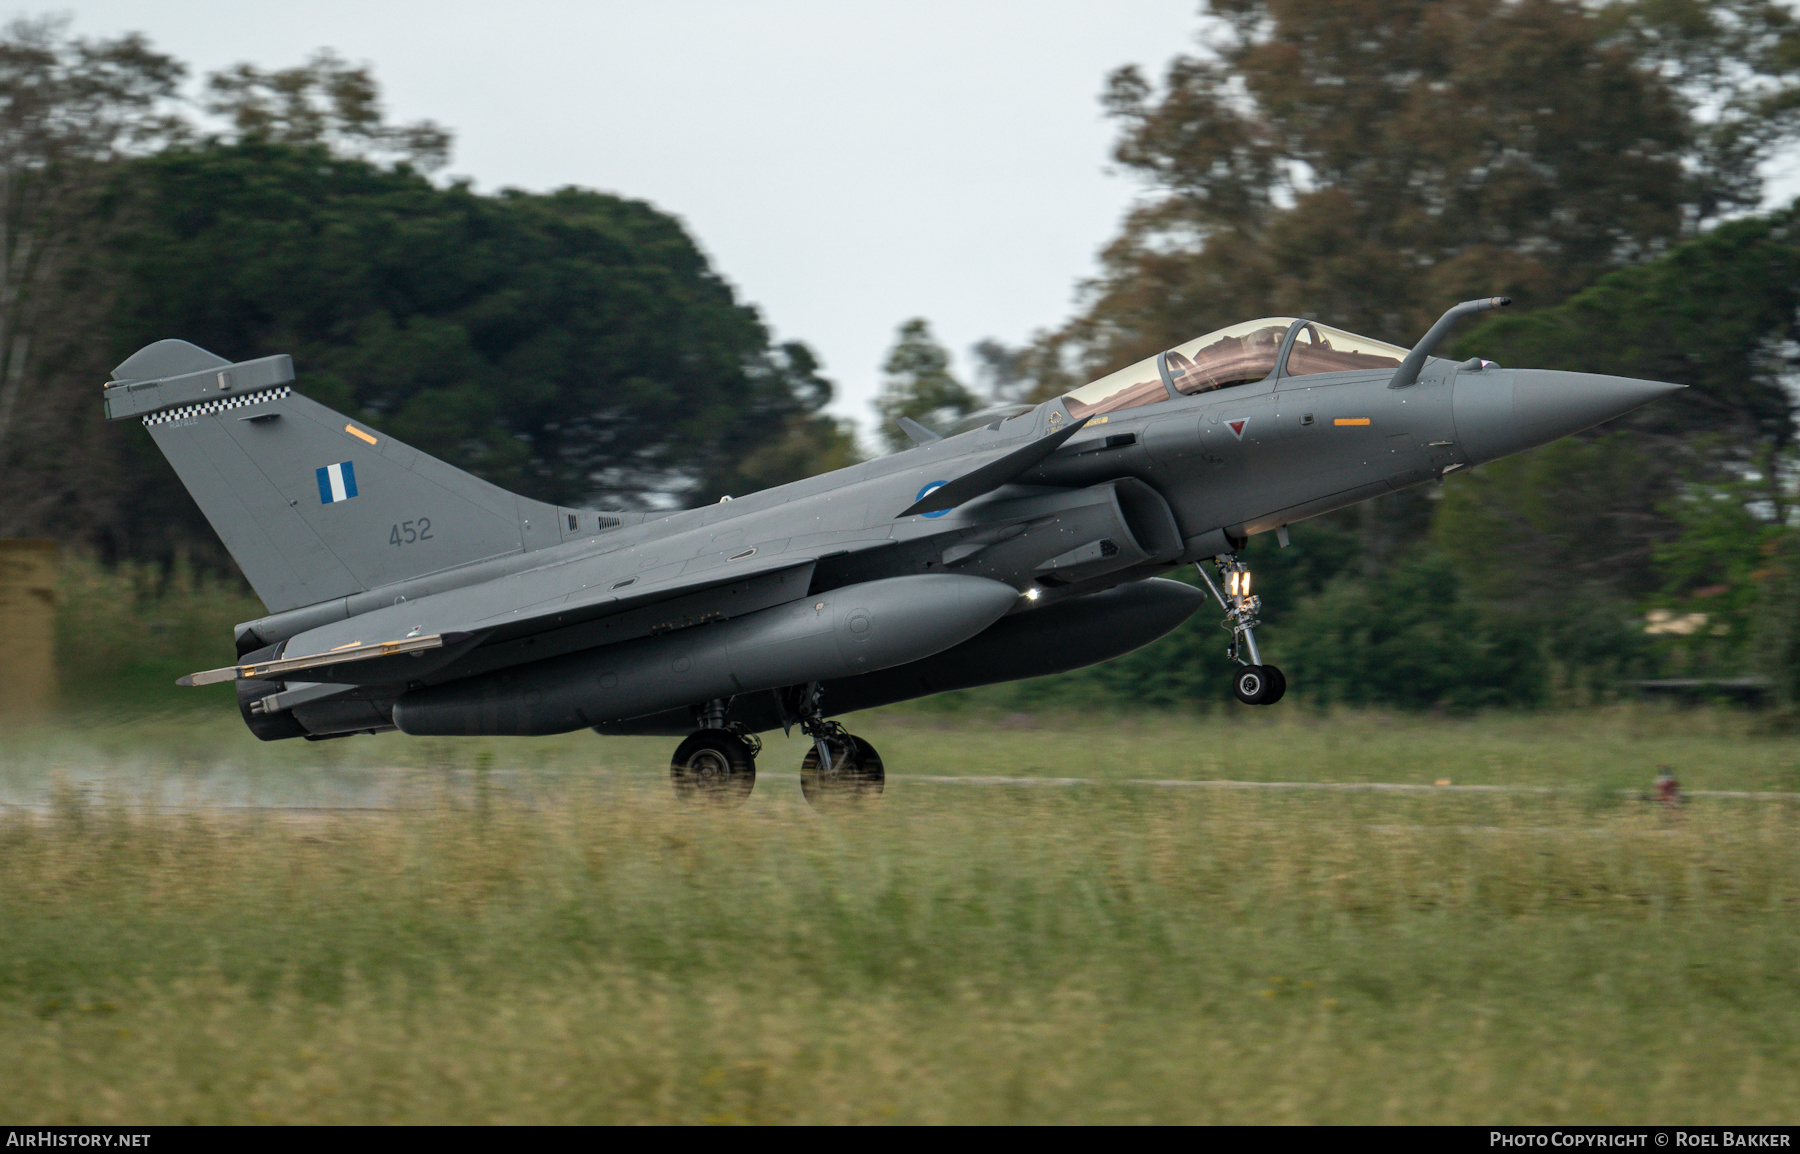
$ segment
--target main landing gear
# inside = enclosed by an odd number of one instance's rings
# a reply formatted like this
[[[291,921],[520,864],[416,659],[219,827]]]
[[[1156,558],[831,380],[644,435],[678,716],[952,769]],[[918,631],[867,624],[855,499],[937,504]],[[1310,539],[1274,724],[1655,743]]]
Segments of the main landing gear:
[[[821,809],[854,807],[879,797],[885,788],[885,771],[882,759],[870,742],[848,733],[840,723],[823,719],[820,709],[821,688],[816,682],[800,688],[795,696],[784,700],[784,722],[790,717],[813,742],[801,764],[801,784],[803,795],[810,804]]]
[[[868,741],[848,733],[839,722],[824,720],[819,710],[820,688],[816,683],[781,692],[780,699],[786,731],[797,724],[812,741],[800,768],[803,797],[817,809],[852,808],[881,796],[886,777],[881,756]],[[671,760],[671,781],[677,797],[682,801],[736,807],[748,799],[755,785],[755,761],[762,748],[761,741],[740,723],[727,722],[728,700],[715,700],[693,710],[697,730],[678,746]]]
[[[1242,666],[1233,677],[1233,693],[1241,703],[1252,705],[1272,705],[1285,695],[1285,677],[1277,667],[1263,664],[1254,637],[1254,627],[1260,623],[1256,616],[1260,609],[1260,599],[1251,594],[1251,576],[1247,566],[1234,555],[1229,554],[1213,558],[1221,579],[1216,585],[1201,563],[1196,569],[1227,615],[1221,626],[1233,634],[1228,653],[1232,660]]]
[[[761,740],[741,725],[726,721],[727,700],[715,700],[695,709],[695,724],[700,727],[679,745],[673,754],[670,767],[671,782],[677,798],[685,802],[707,803],[724,807],[735,807],[747,801],[755,786],[755,760],[761,749]]]
[[[672,784],[677,797],[683,801],[733,807],[743,804],[749,797],[755,786],[755,758],[760,746],[752,734],[748,737],[724,729],[697,730],[680,744],[672,757],[670,769]]]
[[[801,787],[806,800],[816,808],[832,808],[856,806],[880,797],[885,781],[884,763],[875,748],[864,739],[847,733],[837,722],[824,722],[829,731],[814,738],[814,748],[809,749],[802,762]]]

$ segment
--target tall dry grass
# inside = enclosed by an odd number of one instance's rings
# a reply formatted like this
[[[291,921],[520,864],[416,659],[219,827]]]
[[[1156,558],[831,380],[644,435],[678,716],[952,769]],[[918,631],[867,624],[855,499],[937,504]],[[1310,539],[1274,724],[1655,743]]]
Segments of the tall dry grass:
[[[879,810],[824,820],[783,791],[729,813],[684,810],[646,776],[550,784],[526,800],[504,790],[448,791],[390,812],[326,815],[145,814],[63,793],[49,813],[15,814],[0,824],[0,1076],[6,1122],[1203,1121],[1461,1122],[1792,1121],[1800,1092],[1800,814],[1792,803],[1711,801],[1679,811],[1587,794],[1381,796],[1098,788],[953,787],[895,780]]]

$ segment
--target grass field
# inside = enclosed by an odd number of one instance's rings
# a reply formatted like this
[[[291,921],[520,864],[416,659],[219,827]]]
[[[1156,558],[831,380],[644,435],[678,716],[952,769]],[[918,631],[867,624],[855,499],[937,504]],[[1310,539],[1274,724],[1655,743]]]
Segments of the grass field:
[[[889,760],[889,794],[869,812],[822,818],[798,799],[798,742],[772,741],[753,801],[732,813],[681,809],[665,793],[666,740],[412,741],[399,737],[259,745],[229,716],[88,717],[33,735],[10,733],[0,755],[0,1016],[0,1122],[738,1121],[1791,1122],[1800,1110],[1800,800],[1702,796],[1676,812],[1632,798],[1666,762],[1695,790],[1800,792],[1800,739],[1760,734],[1738,713],[1619,711],[1464,719],[1308,714],[1106,718],[882,713],[853,723]],[[1382,792],[1155,787],[1134,780],[1222,780],[1511,785],[1531,790]],[[923,777],[1085,778],[1087,785],[961,785]]]

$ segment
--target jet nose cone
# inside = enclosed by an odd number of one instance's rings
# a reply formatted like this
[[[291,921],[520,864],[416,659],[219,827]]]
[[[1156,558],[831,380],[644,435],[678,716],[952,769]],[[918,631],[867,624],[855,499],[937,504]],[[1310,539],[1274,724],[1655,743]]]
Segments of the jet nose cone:
[[[1676,384],[1612,376],[1545,370],[1493,370],[1457,376],[1454,406],[1457,432],[1473,464],[1517,453],[1598,425],[1686,387]]]
[[[1624,414],[1651,401],[1684,388],[1680,385],[1612,376],[1541,370],[1518,370],[1514,372],[1513,409],[1518,428],[1540,444],[1583,430]]]

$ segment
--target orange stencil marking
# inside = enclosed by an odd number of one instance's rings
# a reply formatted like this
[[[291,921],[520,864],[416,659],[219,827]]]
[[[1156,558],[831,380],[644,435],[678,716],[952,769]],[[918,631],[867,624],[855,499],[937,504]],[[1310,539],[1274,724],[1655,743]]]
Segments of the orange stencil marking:
[[[1364,418],[1337,418],[1332,422],[1336,426],[1367,426],[1371,424],[1370,418],[1362,417]]]
[[[374,436],[364,431],[357,428],[353,425],[348,424],[344,427],[346,432],[372,446],[378,444],[378,439]]]

